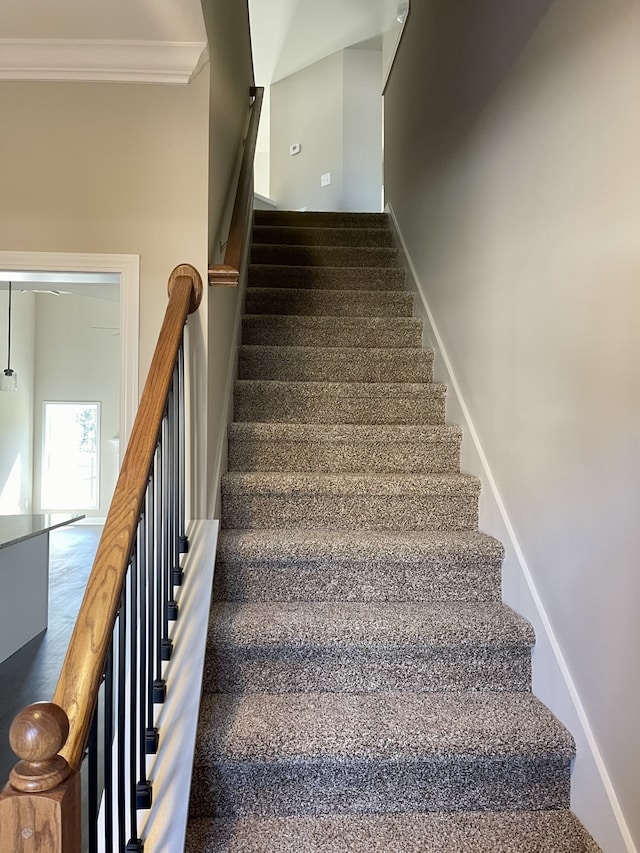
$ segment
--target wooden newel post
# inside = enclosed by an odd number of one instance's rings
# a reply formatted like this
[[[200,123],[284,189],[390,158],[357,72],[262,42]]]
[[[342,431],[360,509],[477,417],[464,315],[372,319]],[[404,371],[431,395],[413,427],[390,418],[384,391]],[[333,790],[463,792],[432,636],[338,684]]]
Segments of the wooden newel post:
[[[25,708],[15,717],[10,730],[11,747],[20,760],[10,773],[10,780],[0,795],[0,853],[81,853],[80,773],[72,769],[63,757],[58,754],[68,738],[69,721],[63,709],[52,703],[36,703]]]

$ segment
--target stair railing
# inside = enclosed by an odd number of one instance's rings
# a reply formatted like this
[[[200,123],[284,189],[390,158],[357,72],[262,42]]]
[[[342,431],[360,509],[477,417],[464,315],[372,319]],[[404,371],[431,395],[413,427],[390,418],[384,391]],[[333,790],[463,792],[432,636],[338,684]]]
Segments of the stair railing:
[[[88,583],[52,702],[31,705],[21,711],[11,724],[10,743],[19,760],[0,796],[0,853],[80,853],[81,849],[136,852],[144,850],[137,828],[136,810],[151,806],[152,788],[146,776],[146,757],[157,750],[159,734],[154,724],[154,707],[165,700],[163,665],[171,656],[170,624],[179,615],[173,592],[183,579],[179,556],[189,548],[185,535],[185,488],[184,329],[187,316],[199,308],[203,286],[197,270],[189,265],[179,265],[170,275],[168,306]],[[82,823],[88,837],[82,842]]]
[[[264,91],[263,87],[252,87],[251,92],[253,101],[246,135],[235,200],[223,263],[209,266],[209,285],[238,286],[245,246],[245,241],[248,230],[248,221],[253,208],[252,200],[253,168],[259,123]]]

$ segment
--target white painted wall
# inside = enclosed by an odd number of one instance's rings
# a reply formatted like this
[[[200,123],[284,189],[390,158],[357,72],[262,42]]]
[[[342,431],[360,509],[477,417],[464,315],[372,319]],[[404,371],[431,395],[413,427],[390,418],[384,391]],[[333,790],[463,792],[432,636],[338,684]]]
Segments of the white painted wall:
[[[35,297],[29,293],[19,293],[15,288],[12,297],[12,330],[11,367],[18,373],[18,391],[0,393],[0,514],[19,514],[32,512],[33,428],[32,419],[34,396],[34,345],[35,323]],[[0,291],[0,369],[4,370],[7,365],[8,291]]]
[[[44,401],[61,402],[71,401],[100,402],[100,504],[97,510],[82,510],[87,517],[105,518],[118,474],[118,450],[108,441],[119,433],[120,358],[119,321],[119,306],[117,302],[74,295],[66,296],[38,294],[36,298],[35,385],[33,418],[34,450],[34,504],[37,511],[41,511],[40,494],[41,489],[43,408]],[[98,330],[101,328],[113,328],[115,332]],[[67,507],[72,511],[78,507]]]
[[[338,52],[271,86],[271,150],[270,195],[281,209],[340,210],[380,210],[382,145],[381,140],[381,52],[352,49]],[[329,186],[321,187],[320,177],[329,172],[332,180]],[[302,146],[301,153],[291,156],[289,147],[296,142]]]
[[[522,5],[465,0],[455,6],[434,1],[414,6],[385,99],[385,187],[432,321],[431,336],[445,357],[478,445],[465,456],[468,467],[481,472],[488,487],[483,504],[482,526],[506,538],[504,599],[533,620],[539,637],[534,659],[534,689],[573,730],[579,744],[573,784],[573,806],[607,853],[636,849],[640,843],[637,769],[640,764],[638,649],[640,645],[638,550],[640,397],[640,339],[638,335],[640,247],[636,232],[640,216],[640,113],[632,107],[640,98],[640,5],[630,0],[543,0]]]

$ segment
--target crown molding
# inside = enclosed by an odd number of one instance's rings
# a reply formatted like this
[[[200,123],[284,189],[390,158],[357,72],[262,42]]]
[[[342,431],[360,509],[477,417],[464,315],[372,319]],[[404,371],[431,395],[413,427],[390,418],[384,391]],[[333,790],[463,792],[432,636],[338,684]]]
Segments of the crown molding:
[[[202,42],[177,42],[45,39],[0,39],[0,80],[120,82],[152,83],[186,85],[202,67],[207,57],[206,43]]]

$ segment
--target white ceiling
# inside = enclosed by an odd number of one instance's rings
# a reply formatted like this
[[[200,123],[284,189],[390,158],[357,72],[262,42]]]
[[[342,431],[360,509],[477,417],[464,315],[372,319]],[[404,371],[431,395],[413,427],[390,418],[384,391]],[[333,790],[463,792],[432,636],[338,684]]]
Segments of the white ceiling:
[[[380,35],[394,25],[401,0],[291,0],[249,0],[256,85],[267,86],[337,51]]]
[[[200,0],[70,0],[0,0],[0,80],[76,80],[153,82],[186,84],[202,64],[206,47],[206,33]]]

